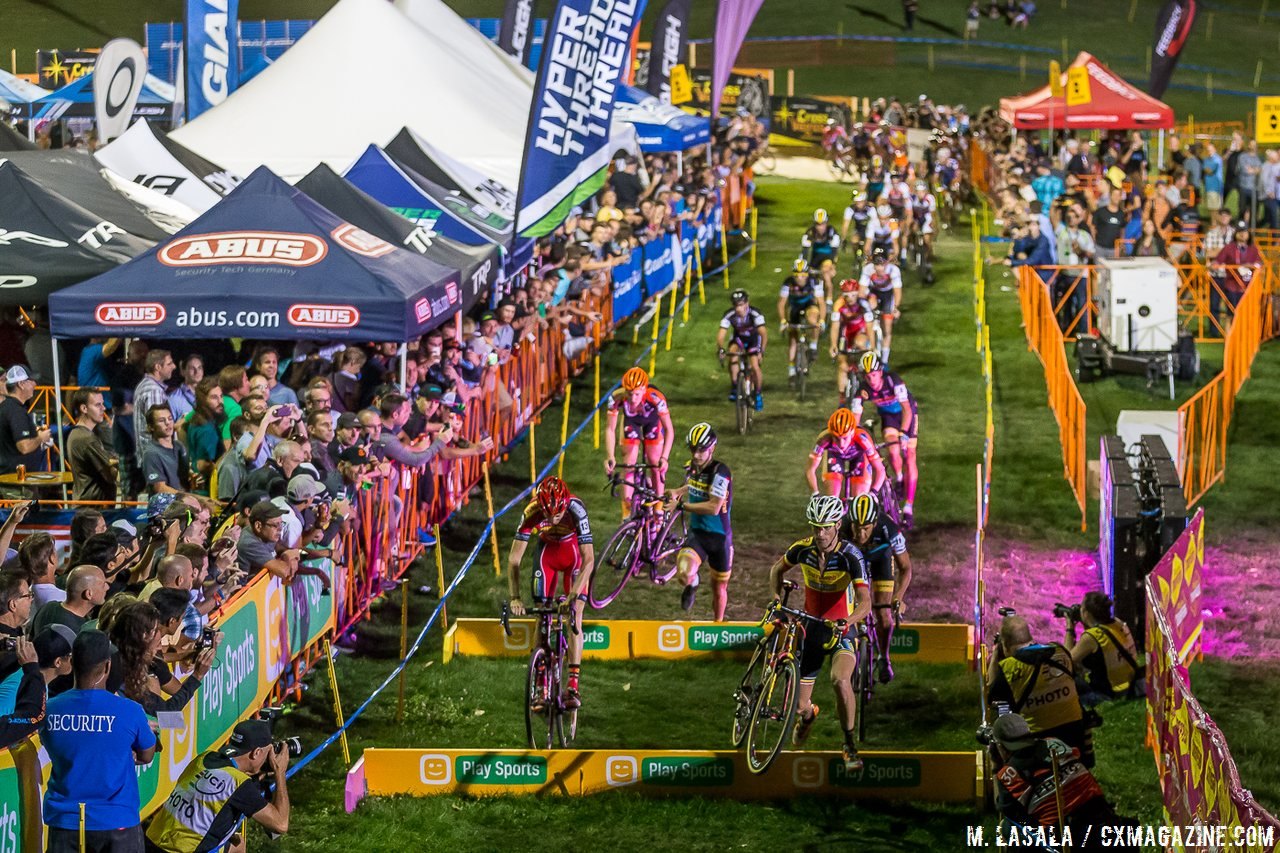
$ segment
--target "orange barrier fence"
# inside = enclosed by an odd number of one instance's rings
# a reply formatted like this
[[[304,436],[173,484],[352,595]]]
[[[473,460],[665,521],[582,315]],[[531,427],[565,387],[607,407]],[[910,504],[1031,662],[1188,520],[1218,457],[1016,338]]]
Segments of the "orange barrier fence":
[[[1050,291],[1034,269],[1018,267],[1018,289],[1023,324],[1030,348],[1036,352],[1044,368],[1050,406],[1057,421],[1063,454],[1064,475],[1071,487],[1081,512],[1081,530],[1086,529],[1086,410],[1067,359],[1063,334],[1058,324]]]

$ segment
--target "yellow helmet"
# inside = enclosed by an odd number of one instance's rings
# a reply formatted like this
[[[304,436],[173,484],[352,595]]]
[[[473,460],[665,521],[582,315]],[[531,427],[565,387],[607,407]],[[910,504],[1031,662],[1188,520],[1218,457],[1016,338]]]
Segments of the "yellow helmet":
[[[868,373],[882,369],[882,361],[878,355],[873,351],[868,351],[863,353],[859,361],[859,365],[864,372]]]
[[[825,224],[828,220],[828,215],[825,209],[820,208],[815,210],[813,219],[816,224]]]

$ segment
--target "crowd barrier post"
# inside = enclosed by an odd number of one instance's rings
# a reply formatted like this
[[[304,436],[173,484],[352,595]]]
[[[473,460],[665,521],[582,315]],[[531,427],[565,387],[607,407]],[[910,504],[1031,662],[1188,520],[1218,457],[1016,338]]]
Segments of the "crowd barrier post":
[[[640,324],[638,320],[633,324],[633,330],[632,345],[634,346],[638,345],[639,334]]]
[[[494,517],[494,512],[488,459],[482,463],[482,473],[487,512],[490,518]],[[495,573],[495,577],[500,577],[502,573],[499,543],[495,526],[491,534],[491,546]],[[437,546],[439,541],[437,537]]]
[[[86,805],[82,801],[79,805],[79,849],[82,853],[86,853],[87,849],[86,828]]]
[[[671,351],[677,305],[677,298],[679,294],[679,289],[674,283],[671,287],[671,297],[669,311],[669,319],[664,346],[664,351]]]
[[[399,581],[401,596],[400,658],[403,660],[407,653],[408,633],[408,579],[403,577]],[[407,671],[402,668],[398,681],[398,701],[396,715],[396,724],[402,724],[404,719],[405,693]]]
[[[594,399],[600,400],[601,376],[601,354],[597,353],[594,360],[593,376],[594,390]],[[593,410],[592,418],[593,422],[593,449],[598,450],[600,446],[601,439],[600,410],[598,406]]]
[[[690,317],[690,297],[692,277],[692,268],[686,261],[685,268],[685,274],[683,296],[683,304],[682,321],[688,324]]]
[[[750,269],[755,270],[757,266],[757,245],[758,223],[758,208],[753,205],[751,209],[751,225],[750,238],[751,242],[750,251]]]
[[[727,291],[730,287],[730,283],[727,240],[727,236],[723,217],[721,217],[720,228],[720,242],[722,269],[723,287]]]
[[[655,297],[653,305],[653,326],[651,334],[651,341],[650,356],[648,372],[651,380],[656,373],[656,359],[660,334],[660,323],[662,311],[662,302],[661,293]]]
[[[330,639],[326,637],[324,641],[326,656],[329,662],[328,670],[335,714],[338,726],[341,732],[340,739],[345,765],[350,766],[351,762],[348,742],[345,729],[345,723],[342,708],[336,671],[336,662]]]
[[[567,383],[565,389],[562,422],[562,426],[560,438],[559,460],[557,470],[557,476],[562,479],[565,456],[565,446],[567,442],[570,414],[572,383]],[[491,513],[492,518],[492,508]]]
[[[433,531],[436,542],[434,549],[437,572],[437,589],[439,594],[443,596],[446,587],[443,560],[443,547],[441,541],[441,532],[439,524],[435,524]],[[443,629],[447,631],[448,626],[447,608],[443,600],[441,604]]]
[[[537,479],[536,428],[540,418],[537,414],[530,417],[527,429],[529,440],[530,466],[530,484],[535,486]]]
[[[695,237],[694,244],[694,255],[696,272],[698,281],[699,305],[705,305],[704,273],[702,259],[701,246],[699,241]]]

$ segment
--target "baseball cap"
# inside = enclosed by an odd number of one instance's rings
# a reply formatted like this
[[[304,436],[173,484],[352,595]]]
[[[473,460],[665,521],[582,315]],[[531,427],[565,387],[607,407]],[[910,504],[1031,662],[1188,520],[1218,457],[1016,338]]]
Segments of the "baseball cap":
[[[38,665],[43,668],[52,667],[57,659],[72,654],[73,648],[76,638],[76,633],[68,626],[61,624],[53,624],[48,626],[35,635],[33,642],[38,658]]]
[[[273,520],[287,514],[287,510],[281,508],[268,500],[264,500],[254,505],[250,513],[250,521],[255,523]]]
[[[288,483],[286,493],[287,499],[292,502],[301,502],[324,494],[326,490],[322,485],[309,475],[294,476]]]
[[[99,665],[110,660],[117,650],[106,634],[97,630],[83,630],[76,635],[71,650],[74,666],[80,671]]]
[[[360,428],[361,425],[357,415],[353,413],[343,413],[337,418],[336,429],[343,429]]]
[[[441,400],[444,395],[443,389],[436,385],[431,384],[423,386],[420,390],[419,395],[429,400]]]
[[[272,734],[270,724],[266,720],[254,720],[241,721],[235,726],[232,734],[227,743],[219,752],[226,757],[234,757],[246,754],[258,748],[270,746],[272,742]]]
[[[137,529],[135,525],[127,519],[122,518],[112,522],[110,526],[132,538],[136,538],[137,534]]]
[[[492,320],[496,320],[494,313],[490,311],[486,311],[480,316],[479,321],[481,323]]]
[[[352,464],[367,464],[372,461],[366,448],[361,445],[354,445],[344,449],[338,454],[338,461],[345,462]]]
[[[992,731],[995,740],[1008,749],[1015,751],[1033,745],[1035,740],[1027,722],[1020,714],[1006,714],[997,718],[993,726]]]
[[[241,493],[236,502],[238,512],[251,508],[261,502],[269,499],[270,495],[265,490],[251,490]]]
[[[6,384],[17,384],[21,382],[30,380],[34,381],[34,377],[30,373],[27,367],[20,365],[15,365],[6,370],[5,377]]]

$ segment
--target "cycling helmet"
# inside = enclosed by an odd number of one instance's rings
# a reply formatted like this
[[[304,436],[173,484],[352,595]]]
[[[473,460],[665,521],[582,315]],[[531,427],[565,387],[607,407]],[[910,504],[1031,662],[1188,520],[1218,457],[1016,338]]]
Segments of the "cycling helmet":
[[[621,384],[624,390],[630,391],[649,385],[649,376],[646,370],[640,367],[632,367],[624,373]]]
[[[841,280],[839,287],[843,293],[854,293],[858,288],[858,280],[852,278]]]
[[[746,290],[738,289],[731,293],[731,301],[733,305],[745,304],[749,302],[749,296]]]
[[[883,248],[877,248],[873,250],[871,260],[872,264],[884,264],[888,262],[887,254]]]
[[[567,509],[571,495],[564,481],[555,476],[549,476],[538,485],[535,494],[536,501],[543,512],[549,516],[555,516]]]
[[[844,514],[844,504],[837,496],[821,495],[814,495],[809,501],[806,512],[808,523],[816,527],[829,527],[839,524]]]
[[[855,192],[853,195],[853,203],[865,203],[869,200],[866,192],[861,190]]]
[[[714,447],[718,439],[711,425],[705,422],[701,422],[694,425],[690,430],[685,441],[692,452],[703,451]]]
[[[809,267],[807,261],[803,258],[797,258],[793,263],[792,270],[793,274],[807,274],[809,271]]]
[[[825,224],[828,220],[828,215],[825,209],[820,208],[815,210],[813,217],[815,223],[820,224]]]
[[[827,126],[833,126],[837,123],[835,117],[828,117],[826,122]]]
[[[883,369],[881,358],[873,351],[867,351],[861,356],[859,362],[860,367],[864,372],[869,373]]]
[[[876,497],[870,493],[857,496],[852,503],[849,510],[849,515],[855,525],[862,526],[874,524],[879,518],[880,506]]]
[[[878,154],[872,156],[872,166],[879,166],[883,165],[883,157]]]
[[[851,409],[841,407],[833,412],[827,423],[828,430],[837,437],[843,437],[853,432],[857,427],[857,421]]]

